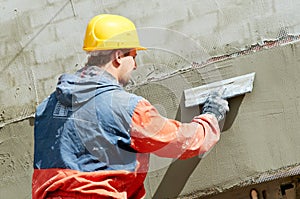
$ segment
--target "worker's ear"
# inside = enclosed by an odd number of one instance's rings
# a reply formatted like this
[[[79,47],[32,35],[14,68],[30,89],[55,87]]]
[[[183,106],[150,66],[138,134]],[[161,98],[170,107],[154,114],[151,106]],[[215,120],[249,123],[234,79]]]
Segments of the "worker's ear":
[[[116,50],[116,52],[115,50],[113,54],[112,52],[112,60],[113,60],[112,62],[114,67],[118,68],[119,67],[121,63],[121,59],[123,55],[123,52],[120,50]]]

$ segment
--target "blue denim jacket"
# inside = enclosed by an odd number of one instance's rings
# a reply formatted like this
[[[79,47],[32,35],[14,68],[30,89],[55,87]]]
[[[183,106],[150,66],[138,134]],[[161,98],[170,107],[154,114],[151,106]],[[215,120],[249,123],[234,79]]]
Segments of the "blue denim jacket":
[[[35,122],[35,134],[34,169],[64,168],[82,171],[115,170],[124,170],[133,171],[136,166],[136,153],[130,146],[130,132],[131,120],[135,106],[143,98],[126,92],[118,83],[113,76],[97,67],[93,67],[85,68],[74,75],[65,74],[60,77],[55,91],[37,107]]]

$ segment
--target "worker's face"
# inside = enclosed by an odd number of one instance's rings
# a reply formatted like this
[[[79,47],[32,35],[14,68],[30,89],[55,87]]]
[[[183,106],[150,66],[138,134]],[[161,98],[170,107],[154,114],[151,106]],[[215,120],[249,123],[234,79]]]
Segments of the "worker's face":
[[[135,58],[137,54],[135,49],[131,49],[130,51],[124,51],[122,57],[121,55],[119,70],[119,83],[123,85],[124,86],[128,84],[131,78],[131,75],[132,71],[136,69],[137,67],[136,63]]]

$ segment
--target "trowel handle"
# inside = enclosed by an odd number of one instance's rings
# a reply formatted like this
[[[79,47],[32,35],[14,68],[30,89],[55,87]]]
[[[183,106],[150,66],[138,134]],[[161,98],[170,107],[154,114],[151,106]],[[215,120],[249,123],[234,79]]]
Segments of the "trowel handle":
[[[221,87],[217,92],[224,100],[225,98],[224,99],[225,93],[227,88],[225,87]]]
[[[219,121],[219,124],[220,132],[222,132],[225,122],[226,116],[226,114],[225,114],[223,119]]]
[[[219,121],[219,124],[220,132],[222,132],[225,122],[226,116],[226,112],[223,119]],[[223,99],[226,99],[222,96],[225,96],[226,87],[221,87],[218,91],[218,92]]]

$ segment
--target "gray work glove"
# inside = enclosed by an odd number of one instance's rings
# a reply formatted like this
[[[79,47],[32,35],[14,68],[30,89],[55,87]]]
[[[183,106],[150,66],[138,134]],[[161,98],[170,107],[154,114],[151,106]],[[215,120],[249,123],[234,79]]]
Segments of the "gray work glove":
[[[223,118],[224,119],[226,112],[229,111],[228,101],[224,99],[222,99],[220,94],[217,92],[212,92],[208,97],[205,102],[202,109],[202,114],[207,114],[205,113],[213,114],[215,115],[219,123]]]

